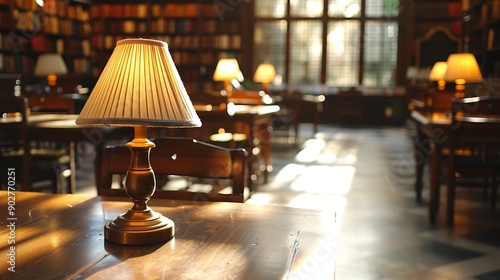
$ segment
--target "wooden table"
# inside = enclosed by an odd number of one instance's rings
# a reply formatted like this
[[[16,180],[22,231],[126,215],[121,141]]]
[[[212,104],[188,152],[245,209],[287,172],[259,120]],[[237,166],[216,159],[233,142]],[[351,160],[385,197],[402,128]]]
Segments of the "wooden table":
[[[439,179],[440,162],[443,148],[447,146],[452,127],[451,126],[451,119],[448,112],[423,112],[415,110],[411,112],[411,119],[414,120],[417,126],[417,139],[415,143],[415,155],[416,177],[415,188],[418,202],[421,200],[421,194],[423,186],[423,172],[425,163],[429,158],[430,186],[429,217],[431,223],[434,223],[439,207],[440,194]]]
[[[336,213],[282,207],[260,206],[237,203],[196,203],[185,201],[153,200],[149,203],[155,210],[175,221],[176,235],[170,242],[144,246],[131,246],[114,244],[104,240],[103,232],[105,223],[111,220],[131,207],[131,202],[119,198],[87,197],[72,195],[54,195],[35,193],[15,192],[9,197],[15,197],[15,211],[12,216],[7,216],[7,191],[0,191],[0,205],[6,206],[1,213],[0,243],[1,274],[10,279],[215,279],[334,279],[337,244],[335,233],[336,223]],[[14,255],[16,273],[6,270],[11,266],[8,254]],[[9,236],[13,236],[15,249],[7,243]],[[5,223],[15,223],[15,229],[7,227]]]

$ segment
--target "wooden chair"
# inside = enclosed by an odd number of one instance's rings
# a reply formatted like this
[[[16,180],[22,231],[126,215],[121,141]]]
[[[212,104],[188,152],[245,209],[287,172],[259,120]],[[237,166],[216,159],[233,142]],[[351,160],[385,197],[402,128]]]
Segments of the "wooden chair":
[[[0,151],[1,157],[0,161],[1,169],[5,171],[9,168],[15,168],[17,176],[16,177],[21,190],[29,191],[40,190],[47,188],[56,193],[61,192],[66,176],[68,153],[62,149],[41,148],[33,146],[28,137],[28,125],[27,120],[28,102],[26,98],[12,97],[0,97],[0,116],[4,116],[0,123]],[[5,178],[6,172],[1,172],[2,183],[8,182]]]
[[[500,97],[472,97],[474,98],[452,99],[452,132],[450,136],[449,152],[446,163],[447,185],[447,221],[451,226],[454,222],[454,208],[455,192],[456,186],[461,185],[460,180],[472,177],[481,179],[485,177],[484,184],[491,189],[491,208],[493,212],[496,207],[498,179],[500,172]]]
[[[297,144],[299,139],[300,112],[301,102],[301,93],[297,91],[287,92],[289,91],[285,91],[281,93],[273,94],[273,98],[278,99],[277,103],[280,107],[279,113],[273,115],[272,123],[273,131],[273,137],[277,136],[284,135],[287,143]]]
[[[184,200],[213,201],[244,202],[248,179],[247,180],[246,160],[247,154],[244,149],[228,149],[195,140],[190,138],[165,137],[152,140],[157,145],[151,152],[151,165],[157,177],[159,182],[165,182],[164,176],[177,176],[204,180],[209,180],[217,182],[226,181],[230,183],[232,191],[223,193],[215,186],[211,192],[192,191],[190,185],[185,188],[172,190],[167,187],[173,181],[167,181],[165,189],[163,183],[157,184],[157,188],[153,197]],[[100,175],[97,181],[98,194],[102,196],[126,196],[124,188],[112,188],[114,174],[125,175],[130,165],[130,151],[125,145],[117,146],[109,146],[104,149]]]

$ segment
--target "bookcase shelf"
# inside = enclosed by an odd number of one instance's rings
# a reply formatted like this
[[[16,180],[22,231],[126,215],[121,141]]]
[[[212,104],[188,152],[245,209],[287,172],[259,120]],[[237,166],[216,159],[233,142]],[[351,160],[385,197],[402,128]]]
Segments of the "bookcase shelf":
[[[61,53],[68,69],[68,75],[80,74],[83,78],[90,75],[92,53],[90,41],[91,30],[88,0],[71,0],[67,1],[53,0],[44,0],[44,6],[39,6],[34,0],[0,0],[0,73],[14,73],[21,74],[28,84],[34,76],[34,68],[37,57],[43,53]]]
[[[485,78],[496,78],[500,77],[500,0],[477,0],[471,2],[470,7],[466,12],[470,18],[469,23],[468,21],[470,31],[469,38],[469,50],[474,53],[481,67],[482,73]]]
[[[241,14],[249,3],[243,3],[221,20],[213,2],[202,0],[177,0],[169,1],[153,0],[141,1],[131,0],[120,3],[109,0],[97,0],[92,3],[90,10],[92,21],[91,45],[94,53],[93,58],[95,62],[92,72],[95,77],[99,76],[118,40],[126,38],[137,37],[155,39],[167,42],[173,59],[186,87],[190,92],[212,87],[213,83],[211,78],[216,65],[219,59],[229,57],[241,58],[245,52],[245,47],[242,43],[242,19]]]

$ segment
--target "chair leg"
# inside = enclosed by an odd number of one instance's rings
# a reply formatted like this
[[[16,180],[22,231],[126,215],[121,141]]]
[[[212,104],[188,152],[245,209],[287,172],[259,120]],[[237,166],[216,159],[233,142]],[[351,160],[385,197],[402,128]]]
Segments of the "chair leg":
[[[452,226],[454,223],[454,210],[455,190],[455,184],[454,182],[450,182],[448,185],[447,194],[447,222],[449,226]]]
[[[496,176],[493,176],[492,189],[491,197],[492,195],[491,204],[491,210],[494,214],[496,211],[496,205],[497,199],[498,185],[497,181]]]

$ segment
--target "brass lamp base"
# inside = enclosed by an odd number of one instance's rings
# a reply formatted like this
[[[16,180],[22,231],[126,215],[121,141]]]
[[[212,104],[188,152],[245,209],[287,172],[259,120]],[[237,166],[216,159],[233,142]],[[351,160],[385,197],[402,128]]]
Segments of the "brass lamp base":
[[[109,241],[121,244],[134,245],[139,245],[150,244],[168,241],[175,235],[174,222],[151,209],[147,204],[154,192],[156,187],[155,175],[150,164],[149,158],[150,150],[156,145],[146,138],[146,127],[142,126],[137,126],[134,130],[135,134],[134,139],[127,144],[131,152],[131,164],[127,173],[125,183],[125,189],[134,204],[127,212],[119,216],[112,221],[106,224],[104,231],[105,239]]]
[[[165,242],[173,238],[175,231],[175,226],[173,221],[154,211],[149,207],[144,211],[135,211],[131,209],[127,212],[119,216],[112,221],[106,224],[104,232],[105,238],[107,240],[115,243],[131,245],[141,245]]]

